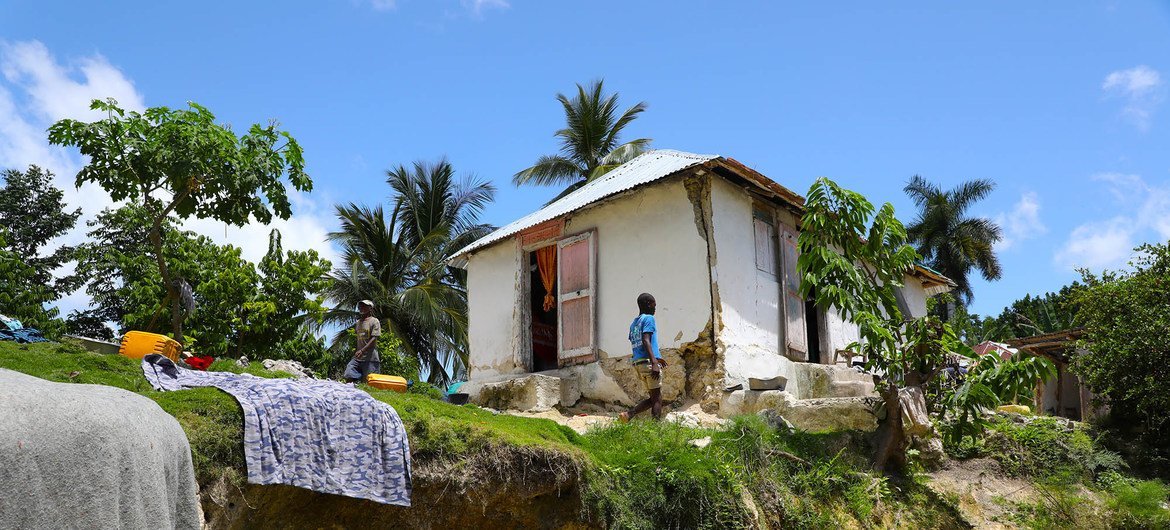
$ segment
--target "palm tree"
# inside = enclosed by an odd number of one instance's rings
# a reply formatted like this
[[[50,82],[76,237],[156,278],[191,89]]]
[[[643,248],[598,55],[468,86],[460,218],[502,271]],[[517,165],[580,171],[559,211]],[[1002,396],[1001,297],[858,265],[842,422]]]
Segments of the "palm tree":
[[[978,270],[986,281],[1001,278],[1002,271],[993,247],[1002,237],[1002,229],[988,218],[967,216],[967,211],[975,203],[987,197],[996,185],[991,180],[981,179],[965,182],[946,192],[916,174],[903,189],[919,208],[918,218],[907,227],[907,234],[926,264],[954,281],[959,301],[968,305],[973,298],[969,275],[973,269]]]
[[[563,107],[567,126],[555,133],[561,144],[559,154],[541,156],[534,165],[515,174],[512,181],[516,185],[530,184],[543,185],[568,185],[553,201],[554,201],[646,151],[651,141],[644,137],[621,144],[618,140],[623,129],[647,108],[641,101],[618,115],[618,94],[603,96],[603,80],[596,80],[588,87],[577,84],[577,94],[571,98],[559,93],[556,97]]]
[[[342,245],[343,265],[331,274],[331,284],[326,294],[336,306],[327,312],[324,323],[341,329],[333,339],[334,351],[345,351],[347,331],[357,319],[356,304],[363,299],[372,300],[386,332],[394,334],[401,342],[404,353],[416,356],[429,371],[428,379],[434,384],[445,385],[467,366],[467,300],[464,271],[448,266],[447,260],[454,252],[490,232],[494,228],[477,220],[483,209],[493,198],[495,190],[491,184],[466,177],[457,182],[453,167],[445,159],[435,163],[415,162],[411,168],[399,166],[388,171],[392,210],[388,216],[381,206],[369,207],[352,204],[336,206],[341,228],[328,236]]]

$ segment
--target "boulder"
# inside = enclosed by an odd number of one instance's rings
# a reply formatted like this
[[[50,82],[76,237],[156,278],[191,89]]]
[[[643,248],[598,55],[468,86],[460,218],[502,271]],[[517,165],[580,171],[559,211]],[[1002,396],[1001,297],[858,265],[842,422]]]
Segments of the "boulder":
[[[262,364],[266,370],[275,371],[280,371],[288,373],[298,379],[306,379],[314,377],[313,372],[297,361],[284,359],[277,360],[271,359],[263,359]]]
[[[793,427],[812,432],[825,431],[856,430],[871,432],[877,429],[877,418],[874,411],[879,400],[877,398],[857,397],[810,399],[796,399],[785,391],[763,391],[737,390],[724,394],[720,409],[720,416],[729,417],[737,415],[767,412],[764,416],[767,421],[771,415],[775,415]]]
[[[562,403],[563,378],[540,374],[528,374],[522,376],[497,382],[483,384],[474,398],[475,403],[487,407],[503,410],[516,410],[528,412],[541,412],[550,410]]]
[[[878,428],[878,422],[874,411],[878,398],[852,398],[835,398],[796,400],[787,411],[782,412],[783,416],[797,428],[811,432],[853,430],[872,432]]]

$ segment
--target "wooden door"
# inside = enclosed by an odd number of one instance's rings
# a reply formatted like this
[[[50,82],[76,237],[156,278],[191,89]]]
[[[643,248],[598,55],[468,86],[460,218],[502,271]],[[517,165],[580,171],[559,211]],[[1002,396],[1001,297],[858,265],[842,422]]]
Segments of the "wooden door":
[[[798,361],[808,361],[808,355],[807,334],[805,308],[805,301],[799,292],[800,282],[800,276],[798,266],[799,251],[796,230],[780,223],[779,228],[783,279],[781,285],[784,320],[785,339],[787,350],[787,355],[792,359]]]
[[[558,241],[558,332],[558,360],[560,365],[596,361],[596,232],[587,232]]]

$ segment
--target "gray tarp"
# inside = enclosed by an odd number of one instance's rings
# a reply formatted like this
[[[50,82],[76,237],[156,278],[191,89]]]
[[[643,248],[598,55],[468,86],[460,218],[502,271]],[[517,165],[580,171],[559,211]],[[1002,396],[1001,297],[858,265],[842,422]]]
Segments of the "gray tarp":
[[[0,368],[0,528],[199,528],[201,523],[195,479],[187,437],[178,422],[153,401],[137,394],[108,386],[55,383]]]

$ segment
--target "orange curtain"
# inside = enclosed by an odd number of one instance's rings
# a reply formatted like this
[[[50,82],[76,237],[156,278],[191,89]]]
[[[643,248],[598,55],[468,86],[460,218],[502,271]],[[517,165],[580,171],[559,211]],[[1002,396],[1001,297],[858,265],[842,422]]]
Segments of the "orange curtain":
[[[543,308],[546,312],[552,310],[556,304],[556,297],[553,292],[556,276],[556,245],[551,245],[536,250],[536,260],[542,283],[546,294],[543,303]]]

